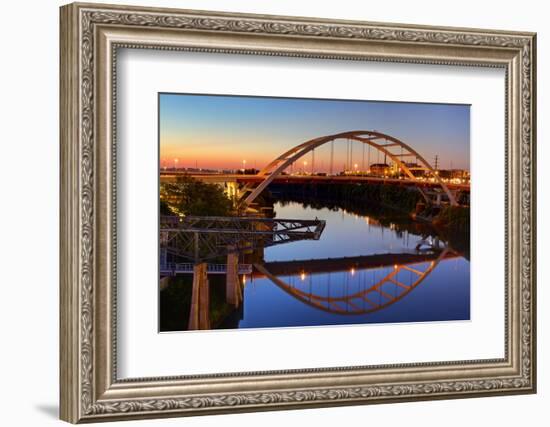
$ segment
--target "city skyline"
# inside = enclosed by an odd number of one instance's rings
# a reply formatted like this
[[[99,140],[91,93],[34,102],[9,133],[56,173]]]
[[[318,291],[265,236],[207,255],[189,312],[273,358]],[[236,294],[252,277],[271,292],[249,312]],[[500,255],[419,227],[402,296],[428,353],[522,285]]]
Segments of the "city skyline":
[[[442,169],[469,169],[470,105],[412,103],[376,101],[235,96],[160,93],[159,98],[159,109],[160,167],[218,169],[234,170],[244,168],[261,168],[288,149],[308,140],[321,136],[352,130],[373,130],[393,136],[413,147],[431,164],[438,155],[438,167]],[[384,162],[384,156],[374,149],[362,148],[362,143],[352,143],[353,157],[351,163],[347,157],[345,140],[335,145],[333,168],[336,172],[346,167],[367,168],[368,164]],[[312,170],[312,155],[304,157],[295,168],[313,172],[328,172],[330,165],[330,148],[328,144],[315,150],[315,166]]]

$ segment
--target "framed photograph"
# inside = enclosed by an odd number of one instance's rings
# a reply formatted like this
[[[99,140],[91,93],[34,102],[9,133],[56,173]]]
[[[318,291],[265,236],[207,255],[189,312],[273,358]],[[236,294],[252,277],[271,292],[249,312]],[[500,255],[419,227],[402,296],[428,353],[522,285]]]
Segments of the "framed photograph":
[[[72,423],[221,413],[529,393],[536,392],[535,123],[536,42],[534,33],[452,28],[73,3],[61,8],[61,280],[60,347],[61,418]]]

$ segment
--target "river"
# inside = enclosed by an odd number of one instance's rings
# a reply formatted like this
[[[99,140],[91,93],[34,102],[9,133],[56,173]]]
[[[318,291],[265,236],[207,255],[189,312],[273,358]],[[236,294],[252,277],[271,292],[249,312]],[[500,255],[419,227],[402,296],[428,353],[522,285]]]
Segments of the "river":
[[[468,259],[457,253],[448,253],[440,260],[441,251],[427,251],[427,261],[403,265],[386,265],[376,268],[346,267],[344,271],[314,272],[303,270],[288,276],[278,275],[279,286],[267,277],[245,277],[244,300],[240,317],[220,327],[257,328],[266,327],[311,326],[351,324],[465,320],[470,319],[470,265]],[[373,216],[359,215],[340,208],[315,208],[296,202],[277,202],[274,207],[277,218],[309,219],[318,218],[326,221],[326,226],[319,240],[301,241],[265,248],[264,262],[303,260],[349,257],[363,257],[366,261],[370,255],[391,254],[418,254],[416,247],[419,241],[423,239],[422,228],[405,217],[396,222],[381,220]]]

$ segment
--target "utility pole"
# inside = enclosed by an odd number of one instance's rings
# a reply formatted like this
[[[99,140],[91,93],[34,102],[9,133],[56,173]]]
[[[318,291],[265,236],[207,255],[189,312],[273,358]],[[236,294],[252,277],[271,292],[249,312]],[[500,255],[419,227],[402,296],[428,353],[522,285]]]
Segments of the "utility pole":
[[[436,153],[434,161],[434,167],[435,171],[438,171],[439,159],[438,155]]]

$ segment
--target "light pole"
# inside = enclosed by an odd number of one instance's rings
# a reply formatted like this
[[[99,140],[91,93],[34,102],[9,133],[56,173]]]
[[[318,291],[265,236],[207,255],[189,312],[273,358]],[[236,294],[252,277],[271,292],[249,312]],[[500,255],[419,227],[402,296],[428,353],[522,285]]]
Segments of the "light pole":
[[[304,165],[303,169],[303,173],[305,176],[306,172],[307,161],[303,161],[303,167]]]
[[[174,169],[177,170],[177,167],[179,159],[178,158],[174,158]]]
[[[246,160],[242,160],[243,168],[243,174],[245,173],[246,167]]]
[[[355,174],[357,174],[358,166],[358,164],[356,163],[354,164]]]

